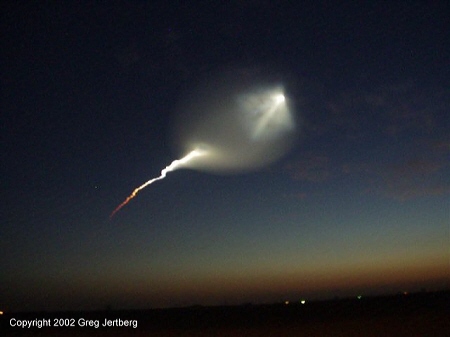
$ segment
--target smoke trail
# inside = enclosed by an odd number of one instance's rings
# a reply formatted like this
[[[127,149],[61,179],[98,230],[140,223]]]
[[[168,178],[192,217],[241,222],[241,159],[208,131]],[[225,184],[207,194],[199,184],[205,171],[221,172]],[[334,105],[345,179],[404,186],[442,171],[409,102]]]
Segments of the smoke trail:
[[[180,159],[175,160],[168,166],[162,170],[160,176],[157,177],[150,180],[133,190],[133,192],[119,205],[116,208],[110,215],[110,219],[122,208],[132,200],[138,193],[140,191],[149,185],[156,181],[161,180],[165,178],[168,172],[174,171],[195,158],[206,154],[205,150],[195,149],[187,154],[186,156]]]
[[[282,84],[249,71],[228,71],[211,78],[188,92],[185,99],[181,100],[178,113],[175,120],[172,139],[177,148],[188,155],[174,161],[168,166],[162,170],[160,176],[152,179],[135,189],[111,214],[110,219],[143,189],[154,182],[165,178],[167,173],[182,167],[216,173],[238,173],[258,169],[279,159],[290,149],[294,142],[296,133],[296,123],[292,108],[292,102],[286,95]]]

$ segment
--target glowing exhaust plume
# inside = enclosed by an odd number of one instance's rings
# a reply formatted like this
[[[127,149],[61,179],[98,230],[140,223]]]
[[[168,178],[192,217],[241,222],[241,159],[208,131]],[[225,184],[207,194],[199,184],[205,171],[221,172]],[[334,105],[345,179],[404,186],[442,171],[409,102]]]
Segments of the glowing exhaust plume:
[[[180,104],[172,135],[177,150],[186,153],[195,148],[204,148],[209,154],[190,162],[187,166],[192,169],[213,173],[226,174],[239,173],[259,169],[274,162],[285,154],[294,143],[296,132],[296,123],[291,101],[285,96],[283,85],[267,85],[251,83],[247,85],[242,84],[238,79],[228,80],[226,84],[214,82],[203,86],[190,94],[188,98]]]
[[[161,175],[136,188],[111,214],[110,219],[143,189],[154,182],[165,178],[167,173],[182,167],[214,173],[225,174],[239,173],[259,169],[281,158],[294,144],[296,133],[296,123],[291,100],[285,95],[284,86],[249,70],[227,72],[216,75],[190,90],[180,102],[177,111],[172,136],[173,144],[180,153],[189,153],[184,157],[174,161],[161,171]]]
[[[195,149],[189,153],[184,157],[180,159],[175,160],[168,166],[162,170],[160,176],[159,176],[148,181],[143,184],[135,189],[133,191],[111,214],[110,217],[111,218],[123,207],[131,201],[139,192],[139,191],[143,189],[151,184],[156,181],[161,180],[166,177],[167,173],[175,170],[181,167],[189,162],[195,158],[206,154],[206,151],[198,149]]]

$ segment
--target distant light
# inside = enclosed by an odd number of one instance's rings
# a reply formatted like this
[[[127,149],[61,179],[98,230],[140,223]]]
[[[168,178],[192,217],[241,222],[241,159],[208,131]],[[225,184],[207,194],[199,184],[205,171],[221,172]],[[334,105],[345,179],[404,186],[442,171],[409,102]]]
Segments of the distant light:
[[[306,300],[301,300],[301,304],[305,304],[306,302]]]
[[[363,297],[360,295],[358,295],[357,298],[360,299]]]
[[[404,295],[408,295],[408,292],[404,291],[406,292],[403,292]]]
[[[0,311],[0,315],[3,315],[5,313],[2,311]]]
[[[289,303],[290,302],[286,300],[285,303],[285,305],[288,305]]]

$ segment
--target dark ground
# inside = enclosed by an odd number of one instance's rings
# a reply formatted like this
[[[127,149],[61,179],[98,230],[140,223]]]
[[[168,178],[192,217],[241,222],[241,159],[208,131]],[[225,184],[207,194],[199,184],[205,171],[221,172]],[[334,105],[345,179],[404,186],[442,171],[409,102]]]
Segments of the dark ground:
[[[5,313],[0,319],[0,336],[251,336],[351,336],[450,336],[450,290],[441,292],[425,293],[356,299],[346,299],[320,302],[282,304],[209,307],[198,306],[189,308],[128,311],[64,312],[58,313]],[[105,319],[137,320],[137,328],[127,327],[78,327],[68,328],[48,327],[40,329],[36,327],[27,329],[10,327],[11,318],[32,320],[43,318],[50,319],[52,326],[55,318],[73,318],[77,327],[79,318],[98,320],[101,326]]]

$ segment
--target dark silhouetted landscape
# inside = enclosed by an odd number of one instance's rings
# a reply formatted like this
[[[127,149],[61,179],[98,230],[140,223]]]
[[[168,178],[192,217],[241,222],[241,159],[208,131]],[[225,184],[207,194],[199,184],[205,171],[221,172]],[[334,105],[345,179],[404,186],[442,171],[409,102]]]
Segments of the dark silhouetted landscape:
[[[450,291],[442,291],[388,296],[337,299],[325,301],[265,304],[258,305],[246,304],[238,306],[218,306],[212,307],[194,306],[182,308],[139,310],[116,310],[48,313],[44,312],[24,313],[5,313],[1,318],[1,329],[7,333],[3,336],[163,336],[326,336],[403,336],[407,337],[418,336],[448,336],[450,329]],[[45,327],[39,329],[38,327],[26,328],[10,327],[10,320],[30,320],[48,318],[52,323],[57,319],[74,319],[76,327],[67,328]],[[136,329],[131,326],[102,327],[106,319],[112,321],[137,322]],[[99,327],[79,327],[78,322],[90,321],[99,323]]]

